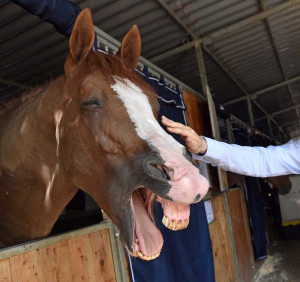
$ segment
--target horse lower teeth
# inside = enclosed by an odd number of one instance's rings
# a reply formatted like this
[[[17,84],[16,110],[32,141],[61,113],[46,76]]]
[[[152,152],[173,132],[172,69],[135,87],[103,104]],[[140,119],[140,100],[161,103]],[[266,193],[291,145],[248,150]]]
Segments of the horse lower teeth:
[[[158,252],[158,253],[151,256],[147,256],[143,255],[140,251],[138,252],[137,253],[138,257],[142,258],[141,259],[149,261],[154,259],[158,257],[160,254],[160,252]]]

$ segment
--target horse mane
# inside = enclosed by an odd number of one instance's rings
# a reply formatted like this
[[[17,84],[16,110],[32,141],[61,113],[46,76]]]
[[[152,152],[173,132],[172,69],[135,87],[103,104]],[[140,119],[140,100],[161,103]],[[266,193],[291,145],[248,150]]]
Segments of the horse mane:
[[[44,92],[53,81],[53,79],[47,81],[40,85],[35,86],[25,91],[21,92],[17,94],[11,98],[4,100],[0,101],[0,115],[3,115],[13,108],[16,108],[22,105],[22,104]]]
[[[79,71],[74,79],[77,85],[91,72],[97,69],[101,69],[104,76],[108,77],[112,75],[116,75],[123,79],[127,78],[134,83],[141,85],[149,90],[153,93],[153,88],[147,83],[142,78],[136,71],[128,68],[125,63],[120,57],[108,54],[104,54],[99,52],[90,52],[81,67]],[[41,85],[36,86],[26,91],[20,93],[7,100],[0,100],[0,115],[4,115],[10,110],[16,108],[20,106],[29,100],[37,96],[45,91],[57,78],[55,79],[51,79],[45,82]]]

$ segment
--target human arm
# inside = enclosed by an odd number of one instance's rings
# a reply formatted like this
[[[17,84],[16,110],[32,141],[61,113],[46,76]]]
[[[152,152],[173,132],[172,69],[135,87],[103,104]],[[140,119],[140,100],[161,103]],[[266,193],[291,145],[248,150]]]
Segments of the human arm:
[[[174,122],[163,117],[162,122],[167,128],[169,132],[175,133],[181,135],[186,142],[188,148],[193,154],[194,158],[198,159],[216,166],[218,166],[224,170],[228,170],[237,173],[250,176],[262,177],[266,177],[291,174],[300,174],[300,141],[291,141],[280,146],[259,147],[241,146],[234,144],[229,144],[221,142],[205,137],[198,136],[197,133],[187,126]],[[199,153],[204,155],[200,157]]]
[[[38,16],[42,20],[46,21],[54,25],[58,32],[68,37],[71,35],[71,32],[76,19],[81,10],[79,6],[69,1],[63,0],[12,0],[12,1],[20,6],[25,9],[32,14]]]

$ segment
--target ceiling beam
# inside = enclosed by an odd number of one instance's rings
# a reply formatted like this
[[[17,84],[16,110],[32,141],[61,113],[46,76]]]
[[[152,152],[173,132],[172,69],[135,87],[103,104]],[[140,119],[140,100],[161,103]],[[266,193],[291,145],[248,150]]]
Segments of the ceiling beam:
[[[285,112],[293,110],[293,109],[300,108],[300,103],[296,104],[292,106],[276,111],[269,114],[269,115],[273,117],[280,114],[285,113]],[[264,119],[265,119],[265,117],[261,117],[256,119],[255,118],[255,122],[260,121]]]
[[[180,46],[176,48],[161,54],[154,57],[150,58],[150,61],[155,64],[167,58],[177,55],[193,48],[194,48],[195,44],[196,41],[193,41],[186,44]],[[197,41],[200,42],[202,41]]]
[[[260,95],[265,93],[276,89],[287,85],[289,84],[300,80],[300,76],[297,76],[291,79],[288,79],[284,81],[265,88],[252,93],[250,95],[251,98],[255,99]],[[225,105],[230,105],[244,100],[247,98],[244,96],[242,97],[237,98],[230,100],[229,100],[221,104]]]
[[[284,70],[282,61],[280,57],[278,48],[272,32],[271,26],[268,18],[266,18],[265,21],[270,39],[275,55],[280,71],[282,76],[285,81],[287,80],[287,77]],[[291,88],[289,84],[287,84],[289,95],[291,99],[292,104],[295,106],[295,101]],[[266,6],[265,5],[264,0],[259,0],[261,6],[264,11],[266,10]],[[298,122],[300,121],[300,117],[299,112],[297,107],[295,107],[295,110],[298,118]]]
[[[255,101],[253,97],[251,97],[243,87],[230,73],[226,68],[212,53],[205,45],[203,45],[203,49],[211,58],[232,80],[240,90],[244,93],[246,98],[245,98],[246,100],[248,96],[248,100],[250,99],[265,115],[265,116],[270,118],[275,125],[276,123],[276,125],[286,138],[288,138],[288,136],[278,124],[274,118],[267,113],[258,102]]]
[[[165,0],[156,0],[165,10],[183,29],[193,37],[193,39],[197,39],[197,35],[194,33],[193,32],[179,17],[170,7],[166,2]]]
[[[248,25],[261,21],[265,19],[269,16],[274,14],[287,8],[300,4],[300,0],[292,0],[276,6],[274,7],[247,18],[239,22],[234,24],[207,35],[201,38],[197,39],[198,42],[203,42],[203,44],[210,44],[220,38],[230,33],[231,32],[236,31]],[[150,59],[154,64],[161,60],[172,56],[193,48],[196,42],[190,42],[186,44],[161,54]],[[189,33],[192,37],[196,36],[182,21],[176,14],[166,3],[164,0],[156,0],[172,17],[172,18],[178,22],[183,29]]]
[[[203,44],[203,48],[232,80],[242,91],[246,97],[242,99],[247,99],[250,121],[253,126],[254,122],[252,110],[251,101],[259,108],[271,120],[275,123],[283,134],[287,137],[287,136],[282,129],[277,123],[254,99],[243,87],[230,73],[216,57],[206,48],[205,44],[211,44],[218,39],[223,37],[230,33],[246,27],[267,18],[267,17],[272,15],[287,8],[300,4],[300,0],[291,0],[285,2],[270,9],[264,11],[257,14],[232,25],[207,35],[200,39]],[[194,42],[197,37],[190,29],[177,15],[168,5],[165,0],[156,0],[167,12],[180,26],[194,38]],[[172,51],[172,50],[160,55],[159,57],[154,58],[156,63],[160,60],[174,55],[189,49],[193,45],[189,43],[189,45],[185,47],[181,46]]]

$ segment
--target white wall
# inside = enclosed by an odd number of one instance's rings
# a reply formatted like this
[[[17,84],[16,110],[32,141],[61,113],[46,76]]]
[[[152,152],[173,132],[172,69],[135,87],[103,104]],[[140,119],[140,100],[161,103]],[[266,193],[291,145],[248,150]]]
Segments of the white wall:
[[[290,180],[292,184],[292,188],[290,192],[286,195],[283,196],[279,195],[279,199],[282,218],[282,221],[289,221],[300,220],[300,175],[298,176],[290,176]]]

